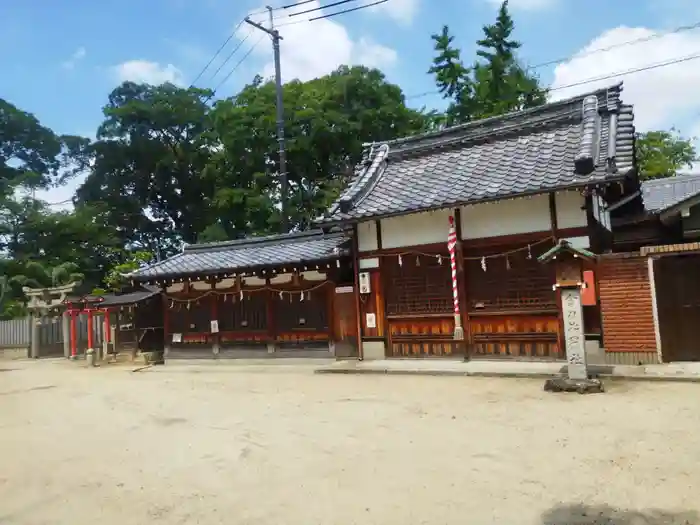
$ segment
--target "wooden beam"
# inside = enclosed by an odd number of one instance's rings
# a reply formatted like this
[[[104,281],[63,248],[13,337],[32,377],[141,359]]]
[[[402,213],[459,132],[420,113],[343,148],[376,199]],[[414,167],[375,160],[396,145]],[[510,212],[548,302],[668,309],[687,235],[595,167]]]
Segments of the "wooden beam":
[[[557,214],[556,197],[556,193],[549,193],[549,203],[550,219],[552,235],[556,242],[559,237],[559,232]]]
[[[376,219],[375,224],[377,246],[378,251],[383,249],[382,238],[381,221]]]

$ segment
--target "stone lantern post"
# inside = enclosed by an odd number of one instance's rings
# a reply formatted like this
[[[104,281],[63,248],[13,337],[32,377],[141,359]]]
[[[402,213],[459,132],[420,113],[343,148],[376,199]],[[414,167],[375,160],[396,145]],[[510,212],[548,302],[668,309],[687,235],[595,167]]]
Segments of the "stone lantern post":
[[[546,264],[555,264],[556,274],[554,288],[560,290],[564,348],[567,362],[567,376],[563,378],[556,378],[545,381],[545,390],[552,391],[575,391],[581,393],[600,392],[604,389],[598,379],[590,379],[585,350],[585,340],[581,294],[581,290],[586,286],[583,277],[583,265],[585,261],[594,262],[598,259],[595,254],[586,250],[575,248],[565,240],[560,240],[558,244],[538,258],[539,262]]]

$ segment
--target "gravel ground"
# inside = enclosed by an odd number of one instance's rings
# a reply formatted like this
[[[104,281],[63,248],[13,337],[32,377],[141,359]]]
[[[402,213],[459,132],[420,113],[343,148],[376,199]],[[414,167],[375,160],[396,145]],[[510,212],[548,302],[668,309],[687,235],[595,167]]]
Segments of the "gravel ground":
[[[88,370],[63,361],[0,362],[0,524],[132,525],[166,523],[285,525],[548,524],[700,524],[700,384],[613,382],[603,395],[546,394],[539,380],[439,377],[312,375],[308,367],[160,367],[137,373],[117,367]]]

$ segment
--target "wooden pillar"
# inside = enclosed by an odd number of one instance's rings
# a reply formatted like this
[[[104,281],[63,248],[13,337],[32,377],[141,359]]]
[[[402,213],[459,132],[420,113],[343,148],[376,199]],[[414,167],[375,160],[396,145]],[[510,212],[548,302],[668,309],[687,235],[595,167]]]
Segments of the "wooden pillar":
[[[70,313],[71,317],[70,324],[70,330],[71,352],[71,358],[74,359],[77,357],[77,313],[75,310],[71,310]]]
[[[212,343],[212,352],[217,357],[220,351],[218,329],[218,296],[215,292],[210,295],[210,335]],[[215,290],[215,282],[212,281],[211,286],[212,291]],[[215,327],[217,331],[213,331]]]
[[[276,333],[274,319],[274,302],[276,299],[273,291],[265,290],[266,304],[266,312],[267,338],[268,336],[267,349],[268,353],[274,353],[276,350]],[[266,279],[267,286],[269,286],[270,279]]]
[[[164,287],[162,298],[163,320],[163,358],[166,359],[170,351],[171,336],[170,331],[169,320],[169,316],[170,304],[165,294],[166,289]]]
[[[454,213],[455,230],[457,237],[457,248],[456,252],[457,262],[457,273],[460,308],[460,315],[464,332],[464,338],[460,345],[466,361],[471,359],[472,339],[467,304],[467,284],[463,250],[462,233],[461,208],[455,208]]]
[[[328,329],[329,352],[333,354],[335,353],[336,334],[335,331],[335,306],[334,302],[335,296],[335,287],[331,281],[326,281],[326,285],[324,287],[327,303]]]

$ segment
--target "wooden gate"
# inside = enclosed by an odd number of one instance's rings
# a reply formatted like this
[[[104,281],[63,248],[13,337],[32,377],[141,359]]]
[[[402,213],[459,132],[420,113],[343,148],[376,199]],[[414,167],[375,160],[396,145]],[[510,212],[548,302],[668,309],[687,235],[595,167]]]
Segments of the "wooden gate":
[[[654,261],[654,275],[661,346],[664,361],[700,361],[700,254],[678,255],[662,257]]]

